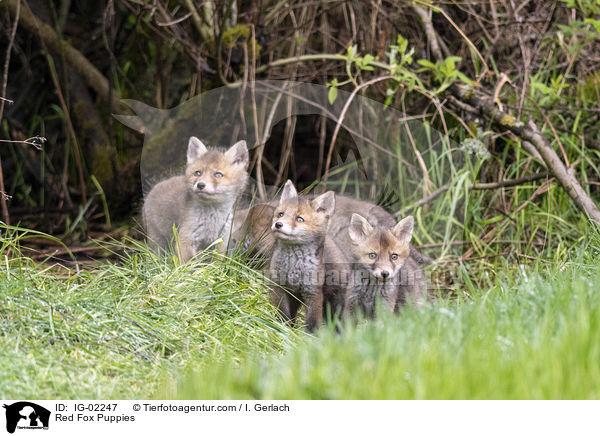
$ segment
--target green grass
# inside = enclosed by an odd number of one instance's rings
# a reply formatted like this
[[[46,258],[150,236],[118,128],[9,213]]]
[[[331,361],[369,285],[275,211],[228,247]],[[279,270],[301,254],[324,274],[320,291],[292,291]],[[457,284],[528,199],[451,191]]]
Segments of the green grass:
[[[518,287],[511,282],[504,283],[468,301],[450,303],[436,302],[421,312],[409,308],[400,316],[385,316],[376,321],[349,328],[341,335],[324,329],[317,338],[300,342],[283,356],[275,356],[265,361],[258,356],[249,356],[240,363],[202,367],[181,380],[177,387],[170,386],[168,394],[175,398],[341,399],[600,399],[600,275],[596,264],[593,274],[574,266],[545,279],[538,276],[526,276]]]
[[[315,337],[284,327],[277,319],[256,273],[230,260],[203,261],[181,266],[171,258],[156,258],[140,246],[131,246],[119,265],[104,264],[91,271],[74,272],[63,268],[44,268],[17,254],[15,244],[3,239],[0,268],[0,397],[9,398],[130,398],[391,399],[600,398],[600,271],[596,247],[588,245],[586,256],[559,267],[537,266],[539,273],[517,268],[517,274],[496,273],[495,284],[486,290],[479,289],[468,299],[436,300],[421,312],[409,307],[399,316],[389,315],[355,326],[347,325],[341,334],[324,326]]]
[[[16,257],[11,260],[3,255],[0,274],[0,396],[4,398],[131,398],[152,396],[161,381],[180,372],[188,365],[208,360],[214,364],[227,356],[252,352],[270,352],[280,349],[298,335],[280,324],[260,287],[250,284],[256,282],[257,274],[243,267],[219,260],[210,263],[202,259],[190,265],[178,266],[170,259],[160,259],[148,253],[137,253],[134,246],[121,265],[99,265],[96,271],[81,271],[77,273],[60,268],[44,269],[25,258]]]

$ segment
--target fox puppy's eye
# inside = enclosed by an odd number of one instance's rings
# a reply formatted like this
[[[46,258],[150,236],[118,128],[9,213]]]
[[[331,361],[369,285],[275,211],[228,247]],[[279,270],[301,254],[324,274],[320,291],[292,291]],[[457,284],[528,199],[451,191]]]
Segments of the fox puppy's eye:
[[[394,261],[398,259],[398,255],[394,253],[395,254],[393,254],[390,256],[391,260],[395,260]]]
[[[373,252],[372,252],[368,254],[370,260],[371,259],[375,259],[377,258],[377,254]]]
[[[296,216],[296,221],[299,222],[304,222],[304,219],[302,217],[298,216],[297,218]]]
[[[200,170],[196,170],[194,173],[194,175],[199,177],[200,175],[201,177],[202,172]]]
[[[284,216],[284,212],[279,212],[278,215],[278,217],[283,217]]]
[[[214,177],[217,178],[222,178],[224,176],[223,173],[222,173],[218,171],[214,173]]]

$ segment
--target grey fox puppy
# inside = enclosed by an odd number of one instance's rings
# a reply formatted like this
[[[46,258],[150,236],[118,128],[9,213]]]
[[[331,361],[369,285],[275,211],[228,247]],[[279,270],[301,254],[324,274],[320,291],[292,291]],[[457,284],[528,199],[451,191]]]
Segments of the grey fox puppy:
[[[300,303],[304,303],[307,307],[306,326],[309,331],[313,331],[321,322],[324,314],[341,314],[343,310],[348,272],[344,257],[337,245],[327,236],[328,222],[335,209],[335,195],[331,191],[311,199],[303,196],[299,196],[292,182],[288,180],[283,190],[279,204],[275,209],[272,221],[272,232],[274,239],[274,247],[270,262],[270,276],[277,284],[289,289],[289,292],[279,287],[274,287],[271,296],[272,302],[280,311],[285,319],[294,322]]]
[[[155,185],[147,196],[143,208],[143,220],[150,243],[162,249],[168,249],[173,235],[173,226],[177,226],[179,237],[178,254],[183,262],[187,261],[199,251],[206,248],[218,238],[223,238],[225,246],[228,243],[231,229],[235,204],[247,185],[249,156],[245,140],[237,142],[226,151],[208,148],[196,137],[191,137],[188,144],[187,155],[187,164],[184,175],[171,177]]]
[[[328,234],[339,244],[344,247],[350,246],[351,242],[348,230],[350,228],[352,216],[355,213],[365,217],[369,224],[373,227],[391,229],[396,225],[396,221],[392,215],[380,206],[361,200],[340,196],[336,196],[336,210],[334,216],[330,220]],[[419,264],[424,265],[430,265],[436,262],[424,255],[410,244],[410,257]]]
[[[393,311],[397,310],[409,298],[414,298],[417,304],[422,304],[425,284],[422,272],[416,261],[410,257],[410,241],[412,237],[414,219],[411,215],[403,219],[390,229],[382,227],[373,227],[367,219],[356,213],[352,215],[348,233],[350,243],[344,246],[343,251],[347,254],[351,264],[350,280],[346,303],[346,315],[356,315],[359,310],[367,317],[374,317],[377,300],[381,300],[384,306]]]

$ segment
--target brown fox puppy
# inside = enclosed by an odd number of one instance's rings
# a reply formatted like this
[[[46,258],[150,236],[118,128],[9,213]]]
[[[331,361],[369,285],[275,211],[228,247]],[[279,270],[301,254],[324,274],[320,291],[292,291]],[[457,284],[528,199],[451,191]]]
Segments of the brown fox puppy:
[[[348,271],[342,254],[337,246],[326,234],[328,222],[335,208],[335,196],[331,191],[311,199],[298,195],[293,183],[288,180],[284,187],[279,205],[276,207],[272,222],[272,233],[275,240],[274,248],[270,263],[270,276],[277,284],[287,288],[290,292],[278,287],[272,290],[272,303],[279,308],[285,320],[294,321],[301,302],[307,306],[306,326],[309,331],[313,331],[320,323],[324,314],[341,314],[343,310]]]
[[[406,217],[390,229],[379,227],[374,227],[361,215],[353,214],[348,232],[350,243],[344,246],[343,250],[348,256],[351,262],[351,269],[350,280],[346,303],[346,313],[355,316],[359,310],[367,317],[374,317],[378,299],[392,312],[405,301],[408,294],[419,294],[418,289],[424,282],[417,283],[413,289],[408,287],[413,281],[404,283],[401,272],[404,268],[407,279],[415,275],[414,269],[420,270],[416,261],[410,257],[410,241],[412,237],[414,218],[410,216]],[[401,303],[397,303],[400,298],[404,299]]]
[[[248,209],[241,209],[236,211],[234,215],[234,231],[232,237],[236,243],[243,243],[243,251],[250,251],[258,255],[270,254],[274,246],[275,240],[271,230],[273,215],[277,204],[273,205],[266,203],[261,203],[255,205]]]
[[[159,248],[168,249],[173,236],[173,226],[178,227],[179,241],[178,252],[182,261],[187,261],[199,251],[206,248],[218,238],[223,238],[225,247],[228,243],[232,222],[234,205],[244,190],[248,179],[247,169],[249,158],[245,141],[240,141],[224,152],[206,147],[197,137],[191,137],[188,144],[187,155],[187,164],[184,175],[172,177],[161,182],[154,186],[146,198],[143,209],[143,218],[149,242]]]
[[[350,228],[352,215],[355,213],[365,217],[370,225],[379,229],[379,227],[389,229],[393,228],[396,224],[394,217],[383,208],[366,201],[340,196],[336,196],[336,210],[334,216],[330,220],[328,234],[339,244],[344,247],[350,245],[351,241],[349,237],[348,229]],[[430,265],[435,263],[432,259],[424,255],[410,244],[410,257],[419,264],[424,265]]]

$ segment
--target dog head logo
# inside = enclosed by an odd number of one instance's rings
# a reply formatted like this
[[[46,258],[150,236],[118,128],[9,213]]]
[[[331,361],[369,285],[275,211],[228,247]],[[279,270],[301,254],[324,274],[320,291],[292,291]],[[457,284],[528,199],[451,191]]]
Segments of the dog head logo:
[[[34,403],[22,401],[24,402],[17,402],[10,405],[2,405],[6,410],[6,428],[9,433],[14,433],[17,428],[22,429],[48,429],[50,416],[50,411]]]

